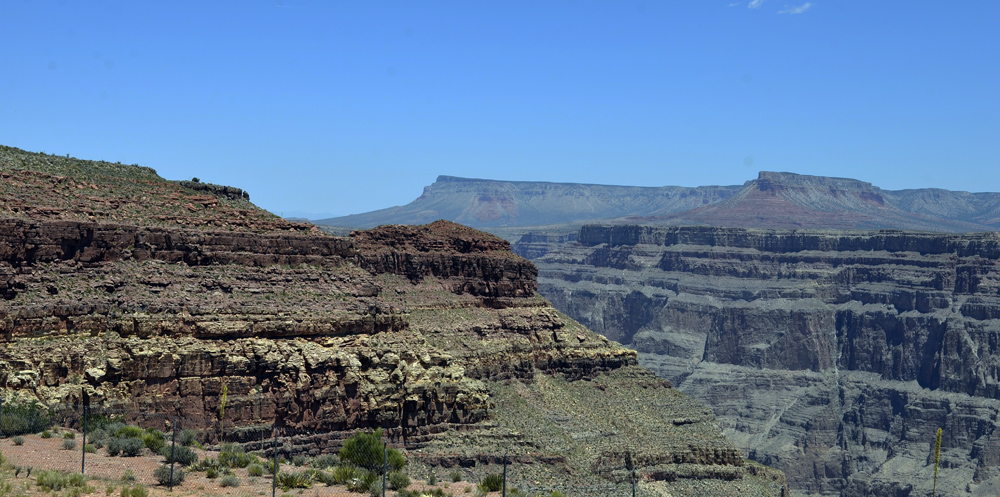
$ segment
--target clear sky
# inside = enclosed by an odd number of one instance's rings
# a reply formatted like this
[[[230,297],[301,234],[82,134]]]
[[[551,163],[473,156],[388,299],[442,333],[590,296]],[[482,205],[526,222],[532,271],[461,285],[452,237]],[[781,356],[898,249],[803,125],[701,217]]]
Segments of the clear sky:
[[[741,184],[765,170],[858,178],[888,189],[932,187],[974,191],[1000,191],[1000,1],[988,0],[956,2],[899,0],[587,1],[583,0],[521,1],[147,1],[0,1],[0,143],[29,150],[148,165],[170,180],[192,178],[245,188],[257,204],[278,214],[318,217],[356,213],[410,202],[440,174],[483,178],[659,186],[672,185]]]

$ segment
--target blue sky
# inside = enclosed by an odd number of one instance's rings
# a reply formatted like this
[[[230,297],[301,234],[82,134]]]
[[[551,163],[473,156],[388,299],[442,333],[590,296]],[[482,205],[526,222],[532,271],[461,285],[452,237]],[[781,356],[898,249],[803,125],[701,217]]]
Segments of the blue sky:
[[[671,185],[742,184],[762,169],[858,178],[888,189],[931,187],[976,191],[1000,190],[1000,2],[862,1],[843,0],[645,1],[279,1],[201,2],[4,0],[0,5],[0,143],[29,150],[148,165],[168,179],[194,178],[245,188],[257,204],[278,214],[320,217],[362,212],[409,202],[440,174],[485,178],[659,186]]]

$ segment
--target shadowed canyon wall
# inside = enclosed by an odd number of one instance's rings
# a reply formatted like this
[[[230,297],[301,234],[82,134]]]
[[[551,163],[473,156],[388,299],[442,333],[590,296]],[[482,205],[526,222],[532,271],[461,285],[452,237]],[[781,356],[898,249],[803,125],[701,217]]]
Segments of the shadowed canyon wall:
[[[802,495],[930,495],[935,429],[944,428],[939,491],[946,495],[989,495],[1000,476],[1000,400],[1000,235],[991,232],[959,235],[888,230],[847,232],[694,227],[584,226],[576,241],[542,248],[544,240],[531,239],[526,247],[539,254],[539,291],[558,308],[595,331],[638,349],[640,363],[653,369],[683,391],[711,405],[727,435],[753,459],[783,469],[793,488]]]

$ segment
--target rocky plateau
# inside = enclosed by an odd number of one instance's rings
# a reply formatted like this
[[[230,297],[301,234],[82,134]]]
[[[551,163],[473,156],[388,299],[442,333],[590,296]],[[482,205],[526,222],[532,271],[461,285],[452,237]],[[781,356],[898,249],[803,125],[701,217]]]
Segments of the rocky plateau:
[[[46,404],[123,405],[137,411],[181,416],[189,425],[214,426],[224,389],[228,396],[225,420],[237,435],[275,426],[307,435],[297,441],[318,451],[332,450],[357,429],[385,428],[391,443],[405,449],[413,464],[493,471],[506,451],[519,466],[512,483],[527,491],[562,490],[574,496],[624,494],[631,468],[640,470],[642,495],[788,495],[783,473],[750,461],[721,432],[711,411],[637,363],[636,353],[580,325],[538,296],[536,265],[513,253],[503,239],[443,220],[424,226],[389,226],[339,237],[322,234],[310,226],[284,221],[251,205],[245,191],[165,181],[149,169],[30,153],[4,146],[0,155],[0,297],[0,384],[5,399],[37,399]]]

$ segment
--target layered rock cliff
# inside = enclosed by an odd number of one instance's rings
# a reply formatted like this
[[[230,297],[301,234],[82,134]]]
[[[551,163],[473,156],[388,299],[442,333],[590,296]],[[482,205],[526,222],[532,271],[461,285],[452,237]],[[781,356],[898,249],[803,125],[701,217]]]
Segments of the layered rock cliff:
[[[511,252],[507,241],[445,221],[417,227],[389,226],[341,238],[317,234],[250,209],[256,221],[237,230],[217,230],[226,200],[179,220],[180,225],[97,222],[26,210],[0,220],[0,382],[5,398],[39,399],[45,403],[119,405],[214,425],[225,385],[227,393],[226,422],[238,428],[277,426],[314,433],[312,443],[335,441],[359,429],[380,427],[420,465],[492,467],[506,451],[523,467],[513,483],[525,490],[563,489],[577,495],[608,495],[624,493],[630,469],[637,468],[644,479],[640,490],[655,495],[780,495],[785,481],[780,472],[746,461],[738,448],[725,439],[710,411],[636,363],[635,352],[590,331],[537,297],[536,266]],[[167,197],[191,194],[184,186],[153,180]],[[61,198],[72,205],[88,206],[90,198],[69,195]],[[124,207],[130,216],[146,216],[148,207]],[[9,177],[50,179],[13,169]],[[0,207],[10,207],[16,196],[0,196]]]
[[[579,239],[538,259],[540,292],[558,308],[592,329],[638,349],[640,363],[653,369],[683,391],[711,405],[725,431],[750,458],[783,469],[793,488],[801,495],[929,495],[935,431],[941,426],[944,433],[939,488],[943,495],[987,494],[1000,476],[1000,432],[998,428],[1000,372],[1000,235],[994,232],[957,235],[896,231],[848,232],[691,227],[587,226],[580,231]]]

